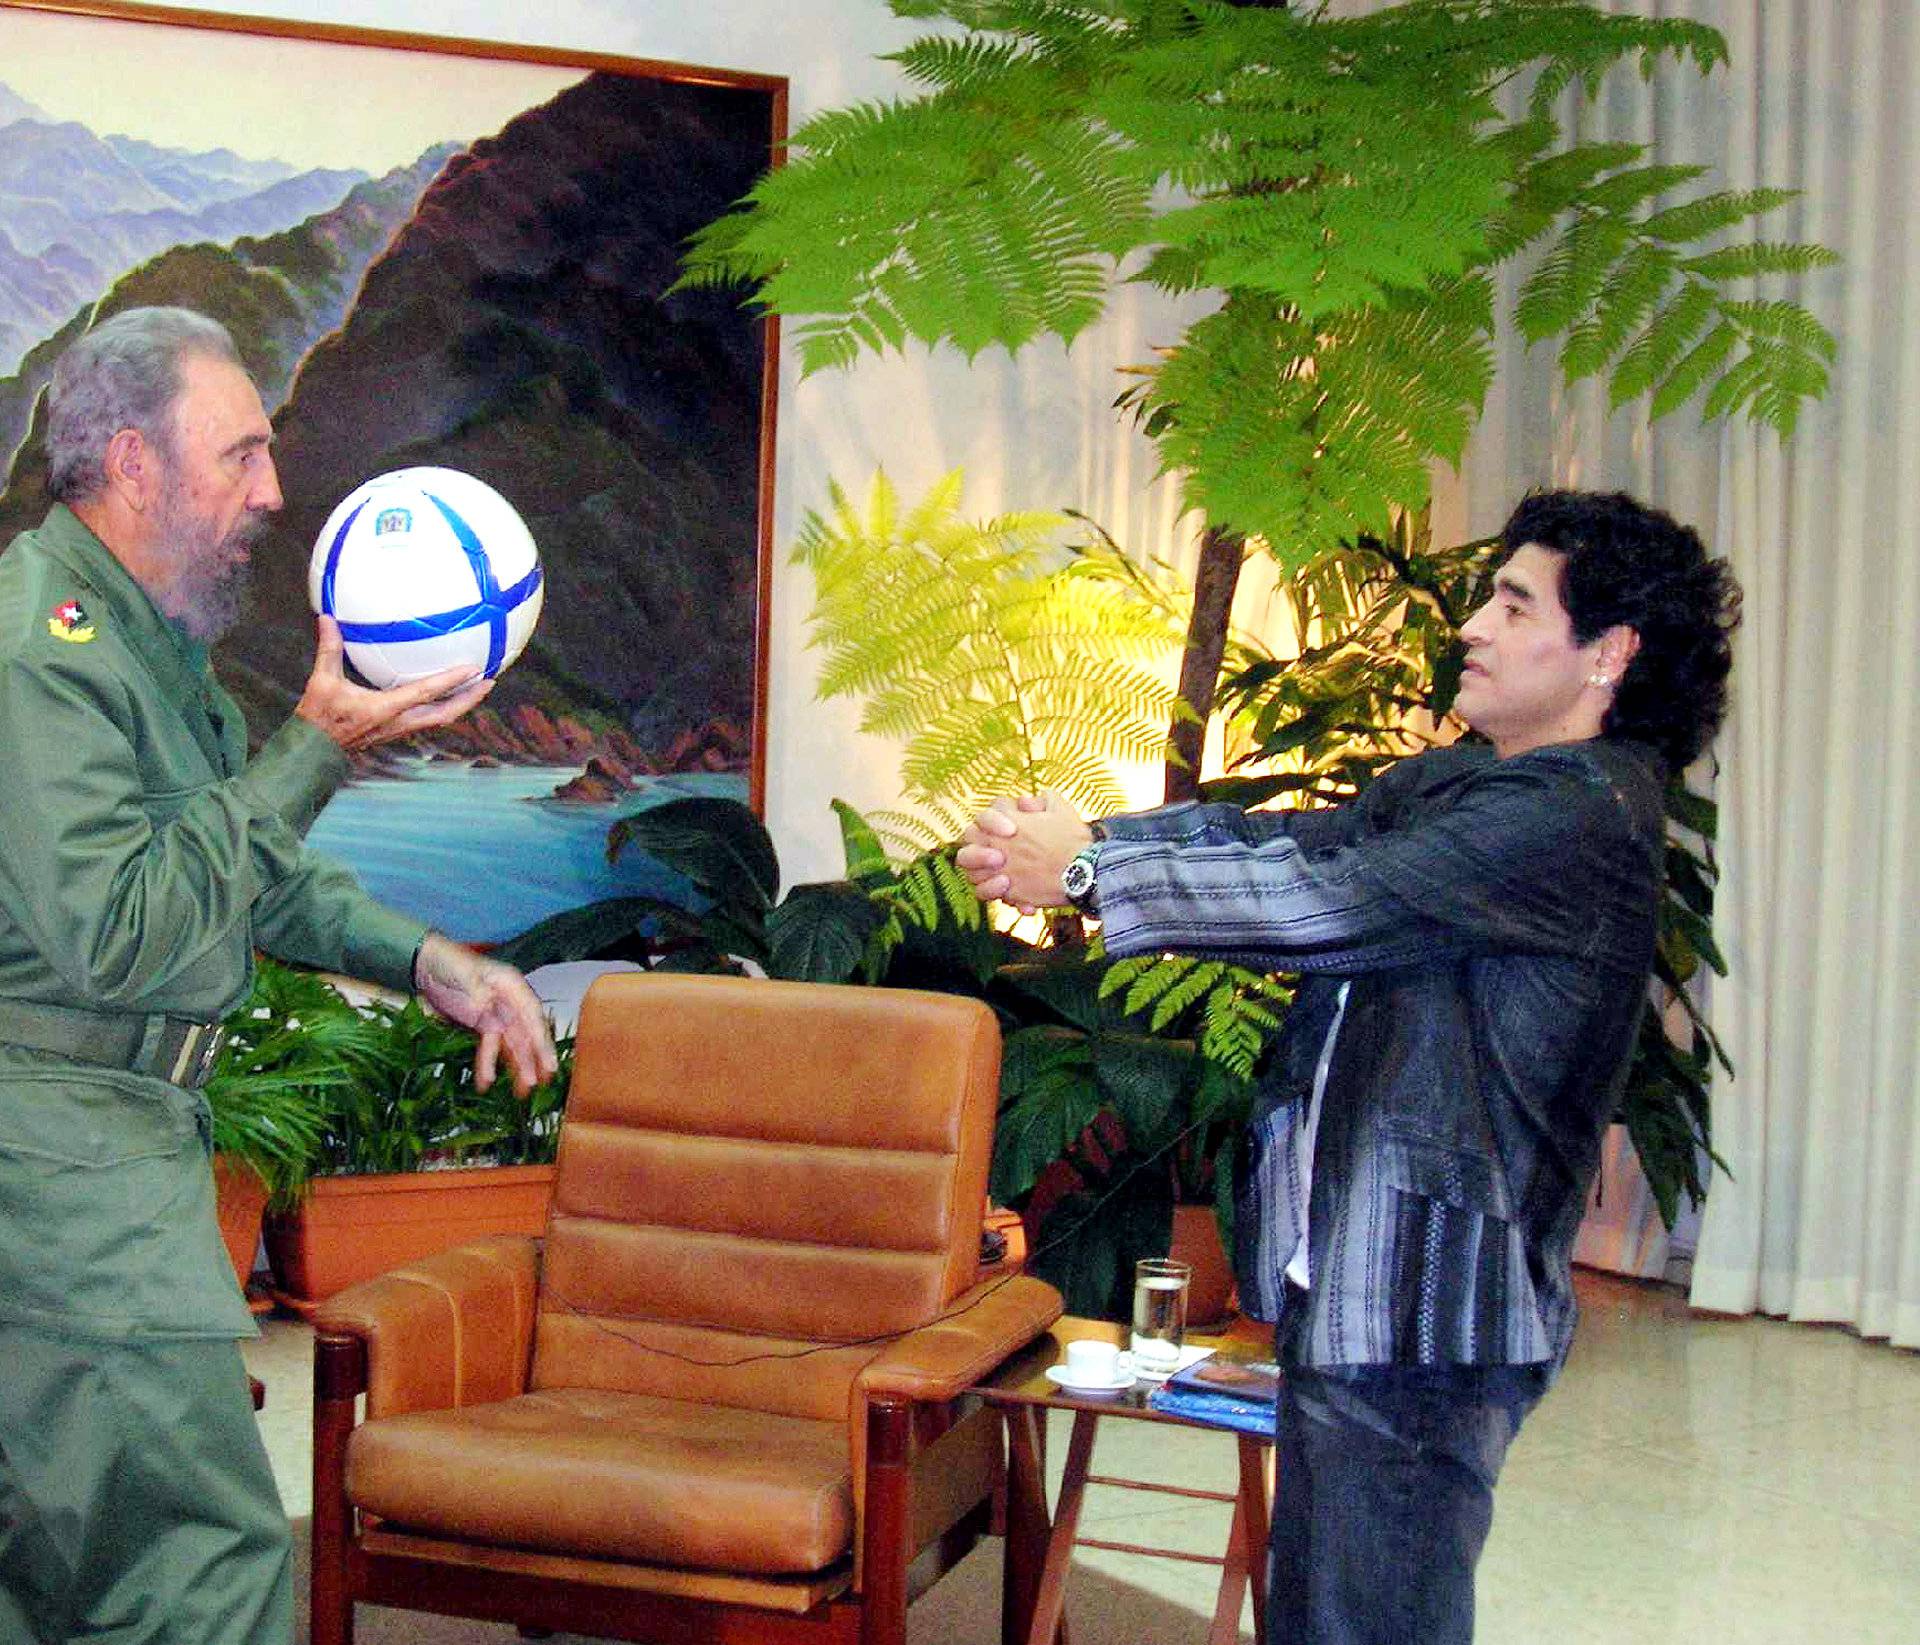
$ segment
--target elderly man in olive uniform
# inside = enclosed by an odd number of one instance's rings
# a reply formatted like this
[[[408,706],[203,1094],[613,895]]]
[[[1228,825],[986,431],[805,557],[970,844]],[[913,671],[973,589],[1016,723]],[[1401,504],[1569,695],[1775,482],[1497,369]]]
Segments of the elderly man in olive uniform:
[[[281,501],[263,407],[223,328],[184,309],[139,309],[115,316],[73,346],[55,370],[47,442],[53,510],[0,559],[0,1637],[11,1643],[106,1637],[127,1645],[285,1645],[292,1629],[288,1531],[255,1426],[235,1339],[254,1330],[218,1243],[202,1085],[223,1017],[247,995],[254,949],[419,991],[437,1010],[479,1031],[478,1077],[489,1082],[502,1055],[523,1091],[555,1067],[537,1000],[522,977],[369,900],[346,871],[306,851],[301,836],[347,771],[346,752],[451,721],[488,690],[468,669],[375,693],[343,677],[338,631],[322,620],[316,663],[293,715],[248,762],[242,716],[209,671],[207,647],[237,619],[250,544]]]

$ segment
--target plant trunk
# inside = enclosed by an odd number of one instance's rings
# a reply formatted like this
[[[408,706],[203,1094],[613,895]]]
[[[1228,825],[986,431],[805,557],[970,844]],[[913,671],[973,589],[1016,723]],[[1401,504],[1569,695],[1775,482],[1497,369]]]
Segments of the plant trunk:
[[[1194,599],[1178,686],[1179,697],[1192,709],[1195,719],[1177,718],[1170,729],[1164,798],[1168,804],[1196,798],[1207,723],[1211,717],[1224,655],[1230,616],[1245,553],[1245,537],[1221,527],[1208,527],[1203,533],[1194,587]]]

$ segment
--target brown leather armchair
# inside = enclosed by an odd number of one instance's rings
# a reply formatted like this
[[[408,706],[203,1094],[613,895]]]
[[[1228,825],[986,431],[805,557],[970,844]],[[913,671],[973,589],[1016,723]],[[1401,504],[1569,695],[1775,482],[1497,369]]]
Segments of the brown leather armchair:
[[[631,1639],[903,1642],[908,1596],[956,1561],[991,1522],[1003,1472],[999,1429],[961,1390],[1046,1329],[1062,1310],[1057,1292],[1024,1275],[976,1283],[980,1221],[997,1096],[999,1032],[978,1002],[906,991],[653,974],[602,978],[586,996],[546,1240],[500,1237],[410,1265],[335,1297],[316,1315],[312,1645],[349,1645],[355,1600]]]

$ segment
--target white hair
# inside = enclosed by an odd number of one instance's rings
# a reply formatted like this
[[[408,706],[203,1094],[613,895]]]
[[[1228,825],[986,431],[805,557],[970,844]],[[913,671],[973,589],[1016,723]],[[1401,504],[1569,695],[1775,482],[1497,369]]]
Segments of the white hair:
[[[143,307],[125,310],[95,327],[65,351],[55,366],[49,397],[45,447],[48,464],[47,490],[55,500],[71,503],[95,498],[105,486],[105,454],[113,435],[124,429],[136,429],[167,453],[172,453],[172,411],[182,389],[182,364],[190,356],[206,356],[240,364],[239,353],[226,327],[200,313],[180,307]]]

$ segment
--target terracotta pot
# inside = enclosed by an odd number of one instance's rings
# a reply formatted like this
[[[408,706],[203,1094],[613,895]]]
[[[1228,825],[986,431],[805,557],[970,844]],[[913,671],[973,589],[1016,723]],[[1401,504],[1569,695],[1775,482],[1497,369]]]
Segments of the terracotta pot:
[[[307,1197],[295,1211],[266,1219],[266,1241],[279,1298],[298,1309],[412,1260],[494,1234],[543,1234],[551,1199],[555,1170],[551,1164],[461,1169],[398,1174],[315,1178]]]
[[[1170,1257],[1192,1266],[1187,1306],[1187,1322],[1190,1329],[1203,1330],[1225,1324],[1234,1316],[1233,1277],[1212,1206],[1179,1205],[1175,1206]]]
[[[260,1242],[268,1190],[253,1168],[228,1155],[216,1155],[213,1162],[220,1230],[240,1289],[245,1292]]]

